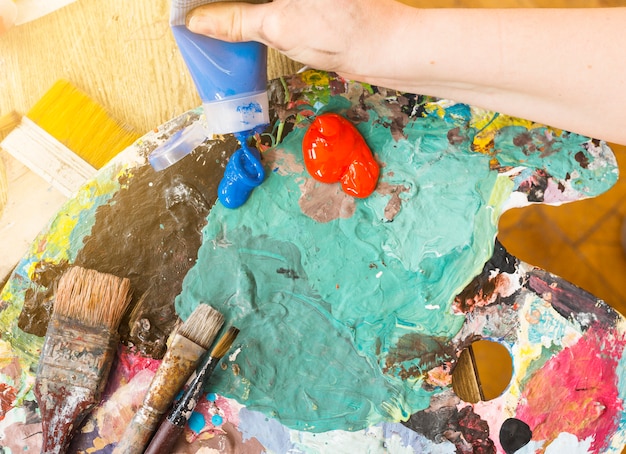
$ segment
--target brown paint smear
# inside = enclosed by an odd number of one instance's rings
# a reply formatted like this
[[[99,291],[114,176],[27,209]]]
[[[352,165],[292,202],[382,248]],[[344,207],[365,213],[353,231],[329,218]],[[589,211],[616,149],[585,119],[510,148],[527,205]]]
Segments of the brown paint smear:
[[[139,352],[157,358],[163,357],[167,337],[178,320],[174,307],[174,299],[181,292],[183,278],[196,261],[198,250],[202,242],[202,230],[209,212],[217,198],[217,186],[222,177],[224,167],[229,157],[240,145],[233,136],[226,136],[199,147],[181,161],[158,173],[148,165],[133,170],[132,177],[122,181],[124,187],[117,192],[108,203],[97,208],[94,225],[73,264],[130,279],[134,292],[130,310],[119,326],[122,342],[135,346]],[[40,336],[44,336],[50,315],[56,282],[69,265],[40,262],[18,323],[23,331]]]

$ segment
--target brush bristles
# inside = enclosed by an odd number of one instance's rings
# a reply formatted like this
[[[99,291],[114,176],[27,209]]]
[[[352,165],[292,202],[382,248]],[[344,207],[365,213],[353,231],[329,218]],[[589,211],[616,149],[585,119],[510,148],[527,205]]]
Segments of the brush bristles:
[[[199,304],[189,317],[180,328],[179,334],[194,342],[203,348],[208,349],[211,345],[217,333],[220,329],[224,321],[223,315],[218,311],[206,304]]]
[[[117,330],[122,317],[127,308],[132,296],[130,281],[126,278],[122,278],[109,274],[74,266],[64,273],[59,282],[52,315],[59,315],[76,320],[91,326],[102,326],[112,330]]]
[[[54,137],[96,169],[100,168],[121,151],[138,139],[140,135],[111,117],[105,109],[69,82],[61,79],[36,103],[26,116],[49,134]]]
[[[220,359],[228,352],[239,333],[239,329],[235,327],[231,327],[218,341],[212,350],[210,356],[217,359]]]

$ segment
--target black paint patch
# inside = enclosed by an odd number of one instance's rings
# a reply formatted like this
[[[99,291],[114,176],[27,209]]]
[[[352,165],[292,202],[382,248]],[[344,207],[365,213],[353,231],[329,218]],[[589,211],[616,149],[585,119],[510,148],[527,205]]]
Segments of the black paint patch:
[[[408,421],[402,424],[431,440],[437,442],[441,442],[442,436],[449,441],[454,444],[458,453],[491,454],[496,453],[495,443],[489,437],[489,427],[487,422],[474,412],[472,406],[467,406],[458,411],[456,406],[446,405],[434,410],[424,410],[411,415]]]
[[[569,320],[576,320],[584,330],[597,323],[603,326],[614,326],[620,316],[614,309],[606,304],[601,304],[599,299],[573,284],[544,270],[534,269],[528,273],[528,281],[526,286],[537,295],[551,302],[553,308],[563,317]],[[549,298],[544,297],[549,294]]]
[[[420,411],[411,415],[408,421],[401,423],[416,432],[433,441],[441,441],[441,434],[445,433],[449,428],[449,422],[457,412],[456,406],[446,406],[435,410],[426,410]]]
[[[41,261],[36,263],[31,284],[24,294],[24,304],[18,319],[18,327],[24,332],[41,337],[45,336],[47,330],[47,326],[51,315],[54,301],[54,294],[58,280],[60,277],[70,265],[66,261],[59,264]]]
[[[506,454],[512,454],[529,443],[532,438],[532,432],[529,426],[521,420],[514,418],[510,418],[505,420],[501,427],[499,435],[500,443]]]
[[[589,158],[581,151],[580,151],[574,156],[576,160],[580,165],[583,169],[587,169],[589,165]]]
[[[98,208],[96,212],[96,222],[89,237],[85,238],[84,244],[75,261],[77,265],[130,278],[134,293],[132,306],[142,299],[141,307],[123,319],[120,331],[123,342],[133,344],[144,354],[159,357],[163,353],[161,345],[165,343],[153,338],[168,335],[178,319],[174,306],[174,299],[181,291],[183,278],[195,263],[202,238],[201,230],[206,224],[206,219],[217,197],[217,186],[223,174],[223,168],[228,158],[238,147],[238,140],[228,135],[223,141],[212,142],[210,146],[201,147],[174,165],[160,172],[155,172],[151,166],[144,166],[134,171],[125,188],[118,191],[109,203]],[[135,330],[137,322],[151,326],[150,335],[143,330]]]
[[[472,280],[454,300],[455,307],[460,311],[464,313],[470,312],[475,309],[476,295],[483,295],[483,298],[488,298],[496,292],[499,280],[499,276],[503,273],[514,274],[519,264],[519,260],[507,252],[500,242],[496,240],[492,257],[486,262],[481,273]],[[516,300],[517,293],[504,298],[497,294],[493,304],[506,303],[512,303]]]
[[[508,252],[500,242],[496,238],[495,242],[494,251],[492,256],[485,267],[485,268],[489,267],[494,270],[497,269],[503,272],[511,274],[515,272],[519,264],[519,260]]]
[[[534,174],[533,177],[521,183],[516,191],[516,192],[525,194],[529,202],[543,202],[544,198],[545,192],[552,177],[551,177],[544,171],[537,169]]]
[[[291,269],[284,268],[280,267],[282,268],[278,268],[276,272],[279,274],[281,274],[290,279],[299,279],[300,277],[296,272],[295,270]]]

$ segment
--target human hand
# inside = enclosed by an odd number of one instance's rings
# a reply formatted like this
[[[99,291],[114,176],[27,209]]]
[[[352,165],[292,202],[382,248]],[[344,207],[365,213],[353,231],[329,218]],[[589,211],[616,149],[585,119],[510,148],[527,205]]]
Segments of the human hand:
[[[377,81],[376,76],[384,74],[377,66],[389,59],[379,58],[386,53],[385,47],[390,41],[390,36],[395,29],[394,18],[403,5],[391,0],[276,0],[270,3],[254,4],[239,2],[214,2],[196,8],[187,16],[187,26],[193,32],[230,42],[257,41],[276,49],[291,59],[318,69],[334,71],[345,77],[373,83]]]
[[[626,8],[501,9],[459,8],[415,8],[394,0],[276,0],[271,3],[253,4],[235,2],[211,3],[197,8],[188,15],[187,27],[193,32],[228,41],[257,41],[274,48],[292,59],[316,69],[333,71],[346,78],[406,92],[424,94],[458,101],[602,139],[626,144],[626,130],[623,125],[626,90],[624,47],[613,45],[623,39]],[[601,32],[589,24],[602,24]]]

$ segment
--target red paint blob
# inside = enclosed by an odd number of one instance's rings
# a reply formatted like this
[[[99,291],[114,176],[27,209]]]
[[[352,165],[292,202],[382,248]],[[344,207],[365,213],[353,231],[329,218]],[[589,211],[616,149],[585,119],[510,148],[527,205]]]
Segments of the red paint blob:
[[[340,182],[344,192],[358,198],[364,198],[368,196],[375,190],[380,171],[379,166],[364,139],[352,123],[340,115],[333,113],[325,113],[317,117],[306,132],[303,139],[303,148],[304,160],[306,168],[313,178],[324,183],[333,183]]]
[[[16,398],[18,393],[17,389],[14,388],[4,383],[0,383],[0,421],[2,421],[7,413],[12,409]]]

